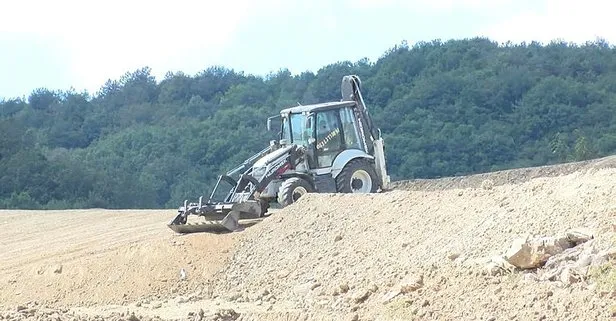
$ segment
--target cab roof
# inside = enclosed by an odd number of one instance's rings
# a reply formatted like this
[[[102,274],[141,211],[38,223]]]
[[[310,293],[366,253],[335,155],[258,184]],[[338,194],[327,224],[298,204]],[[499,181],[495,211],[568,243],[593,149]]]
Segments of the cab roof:
[[[345,107],[350,107],[356,105],[356,101],[340,101],[338,102],[331,102],[323,103],[308,105],[302,105],[281,110],[280,114],[293,113],[299,113],[315,111],[333,109]]]

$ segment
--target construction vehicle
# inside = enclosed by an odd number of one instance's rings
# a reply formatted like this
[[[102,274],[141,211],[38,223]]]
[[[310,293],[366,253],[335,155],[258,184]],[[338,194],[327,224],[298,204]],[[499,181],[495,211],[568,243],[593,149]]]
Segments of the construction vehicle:
[[[386,168],[383,139],[380,131],[374,124],[367,110],[360,90],[361,81],[357,75],[343,76],[341,88],[342,101],[299,106],[283,109],[280,114],[267,119],[267,129],[271,131],[273,120],[280,119],[279,139],[271,141],[269,146],[234,169],[219,177],[208,200],[204,203],[202,195],[197,204],[185,201],[168,225],[174,232],[185,233],[208,231],[237,231],[258,221],[264,217],[273,202],[283,207],[291,204],[307,193],[373,193],[387,189],[390,181]],[[205,222],[195,224],[186,222],[190,214],[205,217]],[[230,186],[223,198],[217,196],[223,183]],[[240,219],[250,223],[240,225]]]

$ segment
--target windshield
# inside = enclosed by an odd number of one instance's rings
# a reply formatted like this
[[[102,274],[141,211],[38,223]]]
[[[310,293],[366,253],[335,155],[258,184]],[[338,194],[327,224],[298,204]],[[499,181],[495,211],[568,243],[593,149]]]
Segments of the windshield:
[[[310,136],[310,129],[307,130],[305,126],[307,116],[302,114],[290,114],[289,118],[285,117],[283,119],[282,138],[292,143],[300,145],[308,145],[308,139]],[[290,136],[289,126],[289,119],[290,119],[292,134],[292,140]]]

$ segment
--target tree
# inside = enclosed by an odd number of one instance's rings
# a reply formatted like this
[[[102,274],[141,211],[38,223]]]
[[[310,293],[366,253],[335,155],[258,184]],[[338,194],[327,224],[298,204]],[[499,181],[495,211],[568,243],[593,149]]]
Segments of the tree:
[[[558,41],[545,45],[530,43],[500,45],[484,37],[463,40],[435,41],[396,44],[373,63],[365,59],[332,63],[314,72],[305,71],[295,75],[285,68],[263,77],[245,74],[223,66],[212,66],[192,76],[180,72],[168,74],[158,83],[148,66],[128,72],[118,79],[106,81],[94,95],[72,89],[55,91],[44,88],[34,89],[27,99],[0,100],[0,207],[45,208],[85,207],[175,207],[184,200],[209,193],[218,175],[236,166],[266,146],[276,133],[265,132],[266,118],[284,108],[296,105],[341,100],[340,86],[343,75],[358,74],[362,81],[362,93],[371,114],[385,137],[388,170],[394,180],[470,174],[494,170],[587,159],[616,153],[616,107],[616,49],[602,40],[576,45]]]

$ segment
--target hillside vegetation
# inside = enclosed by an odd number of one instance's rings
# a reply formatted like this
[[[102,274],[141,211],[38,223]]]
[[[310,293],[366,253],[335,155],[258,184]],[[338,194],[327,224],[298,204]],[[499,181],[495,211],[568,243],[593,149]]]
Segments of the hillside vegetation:
[[[393,179],[432,178],[585,159],[616,153],[616,127],[612,121],[616,104],[616,50],[607,43],[599,41],[579,46],[562,42],[500,45],[487,39],[471,39],[443,42],[437,41],[408,45],[403,43],[390,49],[377,61],[340,62],[323,67],[317,73],[305,72],[294,76],[287,69],[260,78],[222,67],[211,67],[195,75],[170,73],[158,83],[146,67],[109,81],[95,94],[70,91],[53,91],[43,88],[35,89],[27,99],[6,99],[0,102],[0,208],[69,208],[73,207],[144,208],[177,207],[184,198],[194,198],[208,192],[217,175],[262,149],[276,134],[265,130],[266,119],[282,108],[299,103],[306,104],[340,99],[340,82],[343,75],[358,74],[362,79],[364,97],[372,114],[386,139],[387,162]]]

